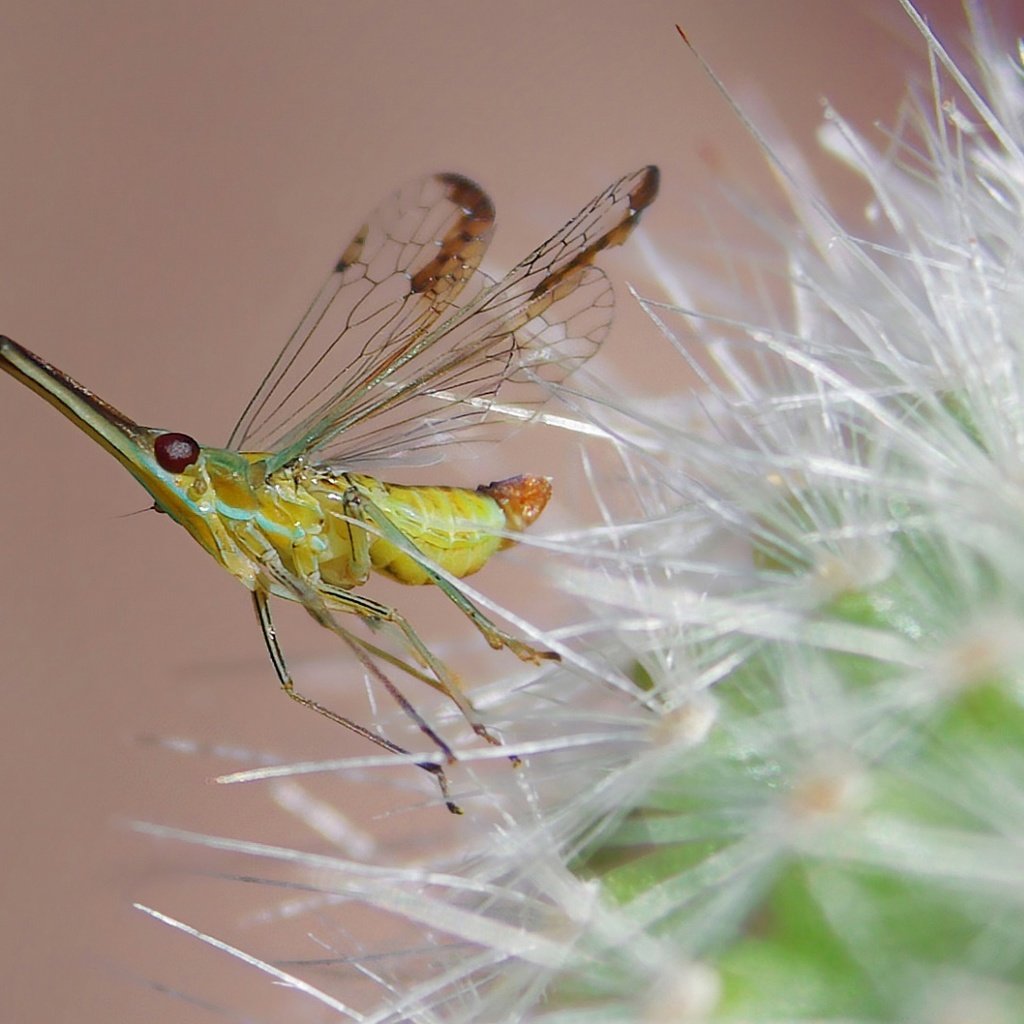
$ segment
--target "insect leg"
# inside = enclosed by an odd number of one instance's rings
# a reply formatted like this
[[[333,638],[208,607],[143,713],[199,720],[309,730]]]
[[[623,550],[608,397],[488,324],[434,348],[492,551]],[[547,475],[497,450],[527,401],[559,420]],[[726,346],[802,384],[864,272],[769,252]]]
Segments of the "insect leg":
[[[543,660],[561,660],[556,652],[539,649],[503,631],[473,604],[458,587],[435,571],[429,560],[391,521],[380,507],[364,494],[352,487],[345,497],[346,510],[356,519],[369,520],[383,538],[416,560],[437,587],[464,613],[482,634],[493,649],[507,648],[522,660],[538,664]]]
[[[500,740],[487,729],[452,671],[438,658],[430,650],[405,617],[395,608],[340,589],[325,586],[323,591],[345,610],[364,617],[367,621],[378,626],[385,623],[395,626],[413,654],[434,673],[434,678],[416,675],[454,702],[475,733],[493,745],[501,745]]]
[[[269,607],[269,595],[260,588],[253,591],[254,605],[270,658],[285,693],[293,700],[394,754],[409,755],[408,751],[356,722],[335,712],[298,691],[288,669],[278,642]],[[450,812],[461,815],[462,809],[451,799],[447,777],[441,765],[425,762],[417,762],[418,766],[433,775],[438,783],[445,803]],[[454,757],[450,749],[418,716],[414,715],[424,730],[439,747],[447,760],[452,761]],[[409,703],[398,694],[403,710],[410,711]],[[369,660],[356,649],[365,666]],[[388,687],[393,693],[397,693],[392,686]]]
[[[475,732],[492,744],[501,745],[499,740],[488,731],[447,666],[431,652],[406,619],[394,608],[344,590],[320,584],[323,592],[329,595],[341,610],[358,615],[375,628],[385,623],[398,627],[412,653],[434,674],[433,679],[420,673],[393,657],[354,636],[339,623],[319,592],[287,570],[272,546],[260,547],[258,556],[265,571],[280,585],[289,591],[317,623],[338,635],[353,649],[361,662],[387,690],[420,727],[445,753],[450,762],[455,760],[454,754],[397,689],[376,667],[363,651],[368,650],[384,655],[389,662],[405,669],[446,695],[456,704]]]
[[[364,650],[377,650],[371,645],[364,645],[337,621],[318,593],[299,578],[293,575],[282,565],[276,552],[268,547],[263,553],[261,561],[264,569],[276,583],[290,591],[292,595],[320,625],[332,631],[348,644],[364,667],[388,692],[402,709],[410,716],[420,729],[443,753],[448,763],[453,763],[456,759],[450,747],[430,726],[412,705],[368,657]],[[403,663],[394,658],[393,662],[404,668]]]

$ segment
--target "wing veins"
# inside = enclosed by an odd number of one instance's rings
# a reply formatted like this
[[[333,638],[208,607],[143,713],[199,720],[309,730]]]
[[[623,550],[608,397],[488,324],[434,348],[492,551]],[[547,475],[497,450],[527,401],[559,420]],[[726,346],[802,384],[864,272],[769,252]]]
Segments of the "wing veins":
[[[234,433],[262,434],[273,419],[279,428],[298,421],[273,443],[270,470],[318,450],[333,462],[347,460],[345,434],[356,431],[349,446],[352,457],[363,457],[368,448],[380,457],[431,447],[442,433],[458,433],[484,421],[488,410],[483,396],[495,396],[503,386],[533,391],[527,402],[544,401],[543,383],[559,380],[595,352],[607,332],[612,306],[610,284],[593,262],[601,250],[623,242],[657,193],[657,169],[647,167],[614,183],[495,284],[476,268],[488,240],[493,210],[484,196],[491,219],[474,218],[465,204],[462,219],[433,241],[399,240],[386,233],[375,253],[368,253],[351,282],[341,277],[321,309],[326,282],[261,386]],[[340,314],[343,326],[327,335],[314,361],[280,397],[269,414],[265,408],[313,337],[331,327],[326,318]],[[296,409],[282,413],[345,341],[367,324],[354,355],[326,378]],[[331,310],[350,283],[365,289],[347,309]],[[378,281],[368,278],[375,255],[383,253],[387,262]],[[440,403],[424,415],[415,411],[413,399]],[[423,205],[416,229],[428,222],[436,207]],[[306,323],[310,326],[291,357],[285,354]],[[476,292],[465,302],[460,295],[471,275]],[[415,275],[410,273],[418,258],[434,255]],[[396,245],[402,260],[396,265],[386,250]],[[390,414],[408,401],[411,405],[397,416]],[[423,420],[424,428],[409,427]]]

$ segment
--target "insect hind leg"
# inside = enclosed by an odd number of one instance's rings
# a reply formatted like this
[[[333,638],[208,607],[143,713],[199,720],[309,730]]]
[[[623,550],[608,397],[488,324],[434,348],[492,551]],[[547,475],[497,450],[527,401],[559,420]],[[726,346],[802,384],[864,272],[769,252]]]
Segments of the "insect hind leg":
[[[266,624],[270,622],[267,595],[272,581],[289,593],[318,624],[332,631],[347,643],[374,678],[383,685],[404,710],[439,748],[450,762],[456,760],[451,750],[409,702],[376,666],[366,652],[374,653],[434,687],[455,703],[475,733],[493,745],[502,745],[500,739],[488,730],[453,674],[429,649],[405,618],[396,609],[341,589],[327,586],[321,582],[319,592],[288,570],[273,547],[253,530],[239,533],[243,546],[258,561],[267,580],[263,586],[263,597],[257,604],[257,611],[272,658],[286,692],[300,703],[312,707],[314,703],[307,698],[294,695],[294,686],[286,685],[287,670],[282,674],[283,663],[271,623],[269,635]],[[339,609],[360,616],[371,625],[392,624],[399,629],[410,651],[433,674],[432,678],[354,636],[339,623],[320,593],[328,595]],[[339,722],[363,735],[375,735],[347,720]],[[316,710],[335,721],[342,717],[317,706]],[[519,759],[513,755],[509,760],[518,765]]]
[[[345,610],[360,615],[375,629],[384,623],[395,627],[412,654],[432,673],[433,677],[415,672],[416,676],[450,699],[458,708],[475,733],[492,745],[501,745],[501,741],[486,727],[455,675],[442,660],[433,654],[406,618],[395,608],[341,589],[322,586],[323,591],[339,606]],[[319,621],[328,628],[338,631],[332,615],[327,621]],[[314,614],[308,606],[307,611]]]
[[[363,737],[391,754],[408,756],[410,752],[357,722],[334,711],[296,689],[270,615],[269,598],[265,591],[258,589],[253,592],[253,602],[271,663],[285,693],[302,706]],[[440,788],[444,806],[454,814],[462,814],[462,809],[452,798],[449,782],[442,766],[429,761],[417,761],[416,765],[432,775]],[[387,688],[398,699],[402,710],[412,714],[420,726],[435,743],[447,762],[456,760],[450,748],[420,717],[405,698],[392,686]],[[352,648],[363,664],[367,665],[369,659],[352,643]]]
[[[545,660],[559,661],[561,656],[557,652],[540,649],[502,630],[472,603],[470,599],[455,585],[435,570],[428,558],[394,525],[381,508],[366,495],[354,488],[345,494],[346,511],[357,521],[369,521],[384,539],[414,559],[439,589],[467,616],[493,649],[506,648],[522,660],[537,664]]]

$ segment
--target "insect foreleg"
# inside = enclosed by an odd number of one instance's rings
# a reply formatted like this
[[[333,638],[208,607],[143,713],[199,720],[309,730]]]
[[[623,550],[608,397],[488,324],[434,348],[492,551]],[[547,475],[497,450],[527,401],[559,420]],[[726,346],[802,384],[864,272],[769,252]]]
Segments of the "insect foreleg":
[[[254,605],[268,651],[283,690],[293,700],[357,734],[391,753],[408,756],[409,751],[352,720],[337,713],[303,694],[296,689],[278,643],[269,608],[269,597],[265,591],[258,589],[253,592]],[[451,798],[447,777],[441,765],[428,762],[417,762],[418,766],[435,777],[441,790],[442,796],[449,811],[456,814],[463,813],[460,807]],[[454,759],[451,750],[433,731],[426,727],[428,733],[449,762]],[[409,703],[402,698],[403,710],[410,710]]]
[[[394,524],[380,507],[367,496],[353,487],[345,496],[346,512],[355,519],[371,522],[381,537],[414,559],[423,569],[438,588],[464,613],[482,634],[493,649],[507,648],[522,660],[538,664],[543,660],[561,660],[556,652],[539,649],[503,631],[473,604],[458,587],[437,572],[427,557]]]

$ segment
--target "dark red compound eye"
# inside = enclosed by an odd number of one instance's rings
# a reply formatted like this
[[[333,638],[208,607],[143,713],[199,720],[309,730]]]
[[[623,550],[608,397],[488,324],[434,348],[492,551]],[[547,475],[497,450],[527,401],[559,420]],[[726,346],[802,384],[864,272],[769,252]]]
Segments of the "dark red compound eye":
[[[200,446],[194,439],[185,434],[172,432],[159,435],[154,442],[154,452],[157,462],[166,472],[179,473],[197,461],[200,453]]]

